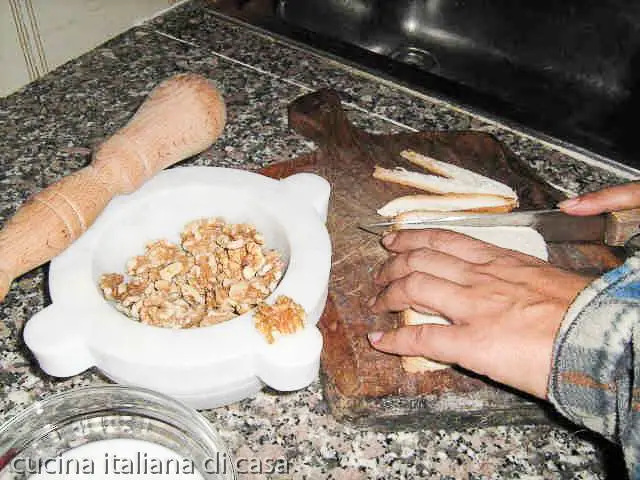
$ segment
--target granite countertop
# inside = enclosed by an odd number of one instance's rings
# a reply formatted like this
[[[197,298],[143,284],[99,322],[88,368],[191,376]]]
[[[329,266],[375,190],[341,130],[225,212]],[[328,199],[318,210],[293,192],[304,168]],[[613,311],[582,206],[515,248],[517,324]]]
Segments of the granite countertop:
[[[430,129],[477,129],[493,132],[551,183],[569,192],[577,193],[630,179],[634,172],[571,155],[454,107],[380,81],[217,16],[204,1],[194,0],[132,29],[0,101],[0,222],[4,222],[30,194],[88,163],[88,151],[125,123],[155,84],[174,73],[188,71],[198,72],[214,80],[222,91],[229,111],[225,133],[209,150],[182,164],[255,168],[309,152],[313,145],[287,129],[286,105],[296,97],[325,86],[340,90],[351,119],[359,126],[378,133]],[[218,428],[232,453],[239,457],[288,458],[291,473],[280,478],[336,479],[467,478],[480,479],[499,478],[613,478],[621,461],[615,449],[588,432],[556,426],[524,426],[388,433],[355,430],[336,422],[329,414],[317,381],[306,390],[285,395],[265,391],[251,399],[202,413]],[[0,308],[0,422],[8,418],[12,409],[23,407],[44,396],[85,385],[107,383],[95,369],[69,379],[53,379],[40,372],[20,340],[24,322],[50,302],[46,290],[46,266],[20,277]]]

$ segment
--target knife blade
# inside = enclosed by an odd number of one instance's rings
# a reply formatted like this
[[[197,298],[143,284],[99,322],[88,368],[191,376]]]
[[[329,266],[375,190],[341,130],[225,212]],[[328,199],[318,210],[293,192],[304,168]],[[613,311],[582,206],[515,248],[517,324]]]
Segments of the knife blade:
[[[611,235],[608,231],[610,214],[603,214],[591,216],[580,216],[568,215],[558,209],[543,210],[520,211],[505,213],[497,213],[429,212],[399,220],[379,221],[365,220],[358,226],[363,230],[379,235],[391,229],[454,227],[458,226],[471,227],[522,226],[534,228],[549,242],[592,242],[607,243],[611,245],[621,245],[633,234],[628,234],[624,241],[616,238],[616,243],[611,243]],[[633,235],[639,232],[636,224]]]

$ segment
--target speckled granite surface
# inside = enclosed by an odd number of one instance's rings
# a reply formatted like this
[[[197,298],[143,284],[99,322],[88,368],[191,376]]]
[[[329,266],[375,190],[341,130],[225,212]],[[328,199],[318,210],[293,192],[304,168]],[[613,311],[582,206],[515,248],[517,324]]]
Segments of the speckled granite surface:
[[[196,71],[216,80],[226,99],[229,116],[225,133],[211,149],[184,164],[255,167],[307,153],[314,146],[286,129],[286,105],[297,96],[327,85],[343,92],[353,122],[376,133],[410,129],[449,129],[472,128],[492,131],[552,183],[570,191],[581,192],[621,181],[621,176],[577,161],[532,140],[457,110],[358,75],[341,66],[217,18],[202,1],[194,1],[127,33],[54,71],[45,78],[0,101],[0,222],[4,222],[28,195],[88,162],[88,149],[123,125],[153,86],[175,72]],[[452,431],[401,432],[390,434],[356,431],[335,422],[327,412],[317,381],[306,391],[283,395],[266,392],[231,406],[204,412],[237,456],[288,457],[291,473],[283,478],[340,479],[445,478],[493,479],[620,478],[616,449],[585,432],[547,426],[506,427]],[[37,398],[82,385],[98,384],[106,382],[95,370],[67,380],[50,379],[35,367],[20,338],[25,321],[48,303],[44,266],[17,280],[0,310],[0,422],[10,416],[11,410],[27,405]]]

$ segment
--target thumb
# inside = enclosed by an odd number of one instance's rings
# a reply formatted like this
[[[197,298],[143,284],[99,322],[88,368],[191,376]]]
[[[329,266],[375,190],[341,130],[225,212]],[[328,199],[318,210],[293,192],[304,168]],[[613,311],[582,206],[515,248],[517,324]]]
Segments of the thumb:
[[[372,332],[367,335],[373,348],[384,352],[412,356],[423,356],[433,360],[448,363],[458,363],[460,353],[464,351],[464,343],[463,326],[457,325],[443,325],[426,324],[414,326],[407,326],[386,332]]]
[[[558,204],[559,208],[567,213],[575,215],[594,215],[607,212],[630,209],[640,207],[640,182],[631,182],[588,193],[575,198],[563,201]]]

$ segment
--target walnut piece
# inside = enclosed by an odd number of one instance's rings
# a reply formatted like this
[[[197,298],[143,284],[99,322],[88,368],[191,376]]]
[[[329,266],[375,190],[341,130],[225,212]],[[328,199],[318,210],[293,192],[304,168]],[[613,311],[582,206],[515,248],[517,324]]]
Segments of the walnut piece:
[[[264,237],[250,224],[227,224],[222,218],[203,218],[188,223],[182,231],[179,246],[163,239],[152,242],[145,247],[144,254],[133,257],[126,264],[127,281],[124,274],[110,273],[102,275],[99,286],[107,300],[114,302],[117,309],[133,319],[151,325],[170,328],[184,328],[203,327],[226,321],[251,310],[273,292],[283,274],[284,263],[279,252],[264,248]]]
[[[275,343],[275,336],[279,334],[291,334],[303,328],[306,315],[303,308],[288,296],[279,296],[272,306],[261,301],[257,306],[254,318],[256,327],[264,336],[269,344]]]

